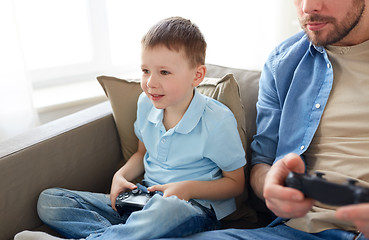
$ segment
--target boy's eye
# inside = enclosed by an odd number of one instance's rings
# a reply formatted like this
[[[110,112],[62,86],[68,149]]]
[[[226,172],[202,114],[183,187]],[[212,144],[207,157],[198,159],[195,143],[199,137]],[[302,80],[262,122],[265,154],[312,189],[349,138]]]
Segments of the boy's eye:
[[[150,71],[146,69],[142,69],[142,71],[144,74],[148,74],[149,72]]]
[[[169,75],[171,73],[167,72],[169,71],[163,70],[159,72],[162,74],[160,75]]]

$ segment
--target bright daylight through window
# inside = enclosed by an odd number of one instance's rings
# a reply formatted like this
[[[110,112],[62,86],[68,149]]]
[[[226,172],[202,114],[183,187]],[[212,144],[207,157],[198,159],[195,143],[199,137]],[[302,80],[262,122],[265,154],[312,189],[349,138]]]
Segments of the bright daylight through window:
[[[104,0],[14,0],[16,17],[25,61],[26,68],[30,73],[33,82],[63,78],[69,76],[110,71],[125,72],[136,68],[139,64],[141,36],[152,23],[169,16],[181,16],[192,19],[203,32],[208,43],[207,62],[211,63],[243,68],[260,69],[267,55],[275,44],[282,40],[283,31],[278,36],[276,29],[278,23],[275,19],[285,7],[281,2],[286,0],[272,1],[268,0],[258,1],[231,0],[226,2],[217,0],[213,1],[206,0],[202,1],[190,0],[180,2],[168,0],[152,1],[148,0],[138,1]],[[270,7],[264,8],[267,1]]]
[[[2,56],[5,66],[0,74],[8,74],[13,80],[0,82],[0,88],[11,94],[13,101],[9,101],[9,94],[1,94],[0,101],[4,103],[0,112],[11,112],[15,114],[7,114],[8,120],[4,120],[2,124],[5,132],[9,129],[16,129],[19,133],[23,127],[16,125],[17,119],[33,119],[25,125],[24,129],[53,120],[105,100],[105,95],[96,80],[96,76],[103,75],[130,78],[140,78],[140,40],[145,31],[157,21],[172,16],[180,16],[190,19],[199,26],[208,44],[206,62],[214,64],[237,68],[261,70],[264,62],[273,47],[287,37],[299,31],[292,2],[284,0],[262,0],[256,1],[234,0],[223,1],[219,0],[191,0],[183,1],[161,0],[154,1],[150,0],[130,1],[110,0],[3,0],[0,5],[5,28],[11,30],[4,34],[10,44],[4,42]],[[2,133],[0,128],[0,141]]]

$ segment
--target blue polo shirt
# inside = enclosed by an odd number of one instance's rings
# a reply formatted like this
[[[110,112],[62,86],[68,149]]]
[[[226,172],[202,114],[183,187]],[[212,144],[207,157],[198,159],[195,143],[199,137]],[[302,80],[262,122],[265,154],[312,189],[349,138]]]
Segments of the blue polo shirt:
[[[162,122],[163,118],[163,110],[155,108],[144,92],[141,94],[138,101],[137,118],[135,125],[135,132],[140,141],[144,143],[147,151],[144,158],[145,173],[144,180],[149,186],[189,180],[207,181],[222,178],[222,171],[233,171],[244,166],[246,162],[244,150],[239,135],[237,128],[237,124],[233,114],[225,105],[215,100],[198,93],[196,89],[193,99],[184,115],[178,124],[167,132]],[[236,209],[233,198],[219,201],[196,200],[205,207],[213,207],[218,219],[221,219],[231,213]]]

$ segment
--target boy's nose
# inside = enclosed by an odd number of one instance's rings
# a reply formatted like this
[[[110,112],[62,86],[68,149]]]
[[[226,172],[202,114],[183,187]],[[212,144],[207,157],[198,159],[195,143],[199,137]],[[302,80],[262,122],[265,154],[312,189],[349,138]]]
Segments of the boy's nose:
[[[157,86],[157,82],[156,77],[155,78],[152,74],[148,79],[147,84],[146,83],[147,87],[151,88],[155,88]]]

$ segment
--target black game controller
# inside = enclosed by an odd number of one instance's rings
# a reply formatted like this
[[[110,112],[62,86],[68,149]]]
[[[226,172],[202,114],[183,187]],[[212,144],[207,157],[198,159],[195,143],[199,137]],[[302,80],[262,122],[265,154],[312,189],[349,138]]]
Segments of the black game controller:
[[[369,188],[354,185],[358,182],[355,180],[349,179],[347,184],[339,184],[330,182],[323,178],[324,173],[316,172],[316,176],[312,176],[307,174],[302,174],[294,172],[290,172],[287,177],[285,183],[286,186],[297,189],[304,193],[306,197],[312,198],[320,202],[328,205],[337,206],[369,202]]]
[[[143,186],[139,184],[137,184],[137,188],[127,192],[123,192],[119,194],[116,200],[115,206],[119,214],[122,216],[125,210],[126,211],[131,212],[141,210],[149,200],[155,193],[156,192],[148,192],[148,190]]]

